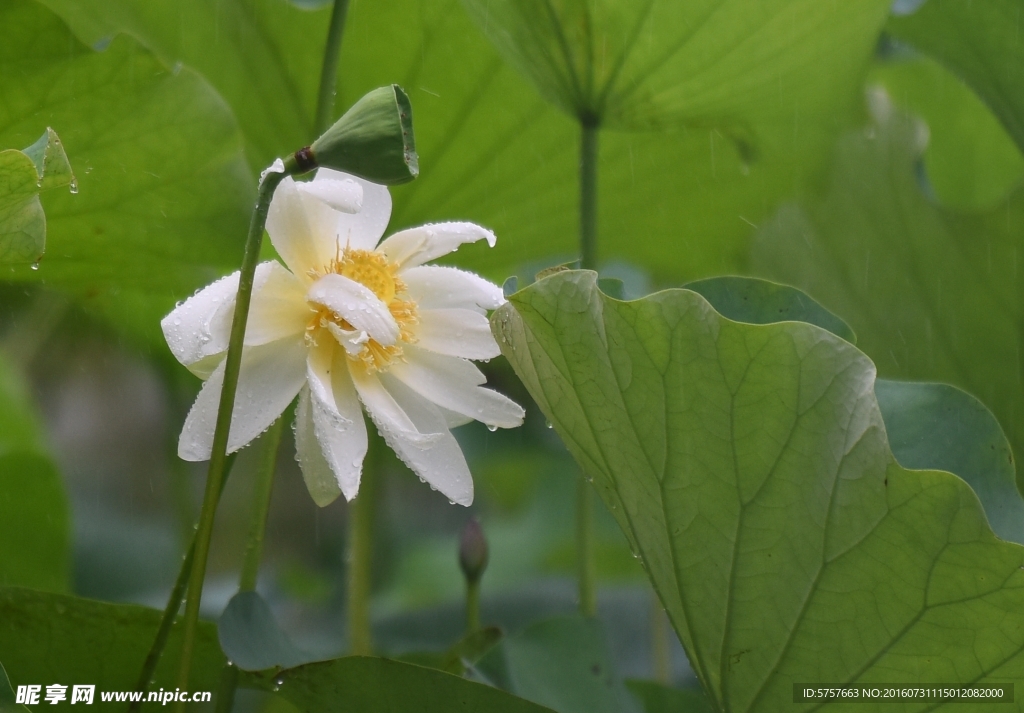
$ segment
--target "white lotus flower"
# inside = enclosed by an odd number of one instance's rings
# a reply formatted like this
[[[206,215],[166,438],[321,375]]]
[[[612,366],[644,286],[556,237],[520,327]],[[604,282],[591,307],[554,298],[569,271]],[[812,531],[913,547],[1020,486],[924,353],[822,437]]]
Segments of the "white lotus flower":
[[[287,177],[278,188],[268,211],[267,232],[287,268],[272,260],[257,267],[227,451],[236,451],[268,429],[298,393],[295,429],[297,457],[310,493],[323,506],[342,493],[350,501],[357,493],[368,441],[360,401],[389,445],[416,474],[455,503],[469,505],[473,498],[473,484],[464,456],[449,428],[476,419],[493,428],[519,426],[524,410],[505,396],[481,387],[486,378],[469,360],[487,360],[500,354],[485,314],[505,302],[500,288],[469,272],[424,264],[456,249],[461,244],[486,239],[493,247],[495,235],[472,223],[442,223],[400,231],[377,245],[390,219],[391,201],[387,188],[322,168],[312,183],[298,183]],[[206,381],[187,418],[179,442],[179,457],[192,461],[209,460],[239,276],[237,272],[199,291],[162,320],[163,332],[176,359]]]

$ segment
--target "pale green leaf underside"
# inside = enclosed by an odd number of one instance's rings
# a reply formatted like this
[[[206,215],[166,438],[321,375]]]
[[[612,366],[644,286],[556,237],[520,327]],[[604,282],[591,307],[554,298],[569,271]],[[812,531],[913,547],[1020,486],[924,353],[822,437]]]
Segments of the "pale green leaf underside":
[[[908,468],[945,470],[961,477],[974,489],[996,534],[1006,540],[1024,544],[1024,502],[1016,490],[1014,461],[1011,447],[994,415],[978,399],[955,387],[944,384],[876,380],[875,389],[890,445],[899,463]],[[700,293],[718,313],[734,321],[755,324],[797,321],[815,324],[854,344],[853,333],[846,324],[806,294],[795,288],[749,277],[720,277],[689,283],[685,288]]]
[[[1021,318],[1018,269],[1020,233],[1024,226],[1024,191],[1018,189],[989,213],[963,214],[938,208],[923,195],[914,176],[921,129],[915,122],[896,114],[864,131],[851,132],[838,143],[832,175],[819,199],[784,207],[759,235],[752,254],[753,269],[811,292],[830,309],[842,315],[858,333],[858,345],[875,361],[883,377],[948,382],[979,398],[994,413],[1018,455],[1024,452],[1024,388],[1020,382]],[[1022,474],[1018,473],[1018,488],[1024,492]]]
[[[637,550],[712,701],[721,711],[772,711],[792,706],[793,682],[1018,681],[1024,673],[1024,548],[995,539],[975,495],[963,481],[947,473],[907,470],[898,465],[889,449],[875,397],[873,364],[853,346],[821,329],[806,324],[745,325],[724,320],[696,293],[674,289],[629,304],[604,298],[594,287],[594,273],[574,272],[552,276],[513,296],[491,321],[502,350],[601,493]]]
[[[751,144],[757,141],[755,122],[782,109],[779,94],[826,97],[831,91],[821,63],[838,46],[858,46],[884,19],[889,3],[876,1],[831,5],[812,0],[766,0],[754,4],[741,0],[639,0],[464,0],[464,5],[506,58],[533,81],[543,95],[573,117],[589,116],[612,129],[633,129],[684,124],[718,127]]]

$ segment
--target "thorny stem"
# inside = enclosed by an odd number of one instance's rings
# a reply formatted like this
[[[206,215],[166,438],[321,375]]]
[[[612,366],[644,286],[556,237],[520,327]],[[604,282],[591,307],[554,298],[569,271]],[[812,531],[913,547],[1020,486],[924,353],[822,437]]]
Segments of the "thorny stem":
[[[592,116],[580,116],[580,240],[581,268],[591,270],[597,270],[597,185],[598,123]],[[594,617],[597,611],[596,598],[593,521],[593,489],[581,473],[577,478],[576,528],[580,610],[584,616]]]
[[[336,83],[341,45],[345,26],[349,0],[334,0],[333,7],[325,49],[318,94],[314,126],[314,137],[320,136],[331,126],[336,88]]]
[[[368,424],[368,451],[361,478],[359,494],[349,503],[348,524],[348,541],[347,564],[348,568],[347,599],[347,624],[350,655],[371,655],[373,650],[370,620],[370,599],[372,580],[373,529],[377,490],[379,486],[383,444],[381,437],[374,432],[372,425]]]
[[[163,613],[156,635],[145,660],[134,690],[140,692],[145,692],[151,681],[165,646],[184,597],[194,562],[195,542],[195,531],[193,531],[176,580]],[[140,710],[142,698],[129,704],[129,713]],[[237,454],[230,454],[226,469],[230,473]],[[226,477],[221,485],[221,491],[226,483]]]
[[[263,437],[263,453],[256,474],[251,521],[242,563],[239,585],[239,592],[248,592],[255,591],[261,559],[278,452],[281,440],[284,418],[280,417]],[[217,713],[229,713],[232,708],[239,675],[237,667],[229,661],[224,666],[218,690],[216,706]]]
[[[203,503],[196,535],[194,563],[189,581],[184,614],[184,627],[177,685],[181,690],[188,690],[191,665],[198,624],[199,610],[215,515],[224,478],[229,431],[240,370],[243,344],[255,273],[271,198],[278,185],[290,172],[287,168],[285,172],[268,172],[260,183],[257,203],[251,221],[240,273],[239,284],[225,364],[225,368]],[[185,702],[178,702],[175,709],[184,712]]]

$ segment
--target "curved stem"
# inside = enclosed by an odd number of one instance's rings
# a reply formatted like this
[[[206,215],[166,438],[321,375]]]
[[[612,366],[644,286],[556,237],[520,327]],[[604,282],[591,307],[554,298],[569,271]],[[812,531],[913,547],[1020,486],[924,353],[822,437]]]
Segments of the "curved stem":
[[[283,415],[271,427],[263,437],[263,450],[254,485],[252,516],[240,573],[239,592],[255,591],[261,559],[278,453],[284,421]],[[238,668],[229,661],[223,668],[216,699],[216,713],[229,713],[232,709],[239,677]]]
[[[582,269],[597,270],[597,187],[598,123],[590,118],[581,116],[580,159],[580,243],[581,265]],[[577,478],[576,529],[580,609],[583,616],[596,616],[596,597],[593,522],[593,489],[581,473]]]
[[[193,531],[176,580],[163,613],[156,635],[145,660],[134,690],[145,693],[153,677],[156,667],[159,662],[185,595],[194,562],[195,544],[195,532]],[[142,698],[129,704],[128,713],[133,713],[141,708]],[[226,469],[230,473],[237,454],[230,454]],[[226,477],[222,484],[222,489],[227,480]]]
[[[227,444],[242,357],[242,349],[254,278],[270,201],[274,192],[287,173],[268,172],[260,184],[257,204],[251,220],[240,273],[239,284],[226,358],[223,380],[204,497],[196,536],[194,562],[189,580],[185,607],[183,635],[177,685],[182,690],[189,690],[189,677],[198,624],[199,610],[215,514],[223,482],[227,460]],[[184,711],[185,703],[179,702],[176,710]]]
[[[344,32],[349,0],[335,0],[333,7],[325,49],[318,94],[314,126],[314,137],[320,136],[331,126],[336,88],[336,82],[342,38]]]

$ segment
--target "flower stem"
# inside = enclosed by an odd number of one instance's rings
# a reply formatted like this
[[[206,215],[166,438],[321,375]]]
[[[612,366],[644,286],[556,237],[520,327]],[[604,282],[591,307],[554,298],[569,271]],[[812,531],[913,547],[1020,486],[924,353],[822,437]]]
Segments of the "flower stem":
[[[195,531],[193,531],[177,577],[161,619],[156,635],[145,660],[134,690],[140,692],[145,692],[150,683],[165,646],[184,597],[194,562],[195,542]],[[131,703],[128,709],[129,713],[140,710],[142,699]],[[226,469],[229,474],[237,454],[230,454]],[[221,488],[227,482],[225,477]]]
[[[466,601],[466,611],[467,623],[466,634],[468,635],[476,632],[481,628],[480,605],[480,579],[474,580],[467,580]]]
[[[326,43],[319,87],[314,126],[314,137],[320,136],[331,126],[336,88],[336,82],[342,38],[345,26],[349,0],[334,0],[329,29]]]
[[[240,573],[239,592],[255,591],[261,558],[278,452],[284,421],[283,415],[268,430],[263,438],[263,449],[254,484],[254,495],[251,521]],[[239,676],[238,669],[230,661],[225,663],[217,693],[216,713],[229,713],[232,709]]]
[[[263,550],[263,546],[279,447],[281,442],[284,420],[281,416],[264,435],[265,444],[254,487],[254,495],[252,517],[241,569],[239,588],[240,592],[255,591],[258,573]]]
[[[189,580],[185,607],[183,636],[177,686],[183,690],[188,690],[192,657],[198,624],[199,610],[215,515],[225,473],[228,439],[242,356],[242,348],[254,279],[271,198],[278,185],[290,171],[284,172],[269,171],[260,183],[257,203],[251,221],[240,272],[239,285],[225,362],[225,368],[203,503],[196,534],[194,562]],[[184,712],[185,703],[180,701],[175,708]]]
[[[581,268],[591,270],[597,270],[597,171],[598,149],[598,122],[591,117],[581,115],[580,160],[580,240]],[[593,489],[581,473],[577,477],[576,528],[580,611],[585,616],[596,616],[596,596],[593,521]]]
[[[382,439],[375,431],[372,425],[368,424],[368,451],[361,478],[359,494],[349,504],[348,553],[347,621],[350,655],[371,655],[373,650],[370,617],[370,599],[372,580],[373,533],[376,497],[380,479],[380,469],[382,458]]]

